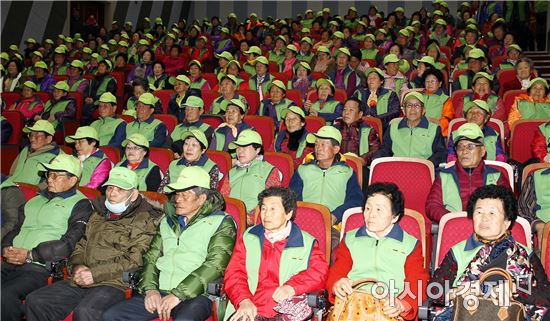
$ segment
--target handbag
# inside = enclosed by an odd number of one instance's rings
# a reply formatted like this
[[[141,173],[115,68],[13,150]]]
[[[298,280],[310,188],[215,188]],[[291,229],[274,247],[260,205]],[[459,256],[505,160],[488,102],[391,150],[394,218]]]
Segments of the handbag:
[[[500,268],[491,268],[484,272],[480,278],[479,283],[482,284],[489,276],[502,276],[508,281],[510,286],[509,299],[509,306],[500,306],[494,303],[492,299],[477,295],[473,302],[461,295],[456,296],[453,300],[454,306],[453,314],[451,320],[456,321],[476,321],[480,320],[521,321],[526,320],[524,305],[512,299],[512,278],[508,272]]]
[[[329,313],[328,321],[348,321],[352,320],[363,321],[398,321],[403,319],[401,318],[388,318],[383,312],[384,300],[379,300],[367,291],[361,290],[358,288],[370,283],[377,283],[376,280],[369,278],[355,280],[352,285],[353,289],[353,293],[344,299],[336,297],[334,305]]]

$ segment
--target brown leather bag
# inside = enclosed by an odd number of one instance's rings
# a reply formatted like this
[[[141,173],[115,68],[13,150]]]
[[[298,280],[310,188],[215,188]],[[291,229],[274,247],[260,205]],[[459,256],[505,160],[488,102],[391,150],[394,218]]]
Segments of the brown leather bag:
[[[399,321],[403,318],[388,318],[383,312],[384,301],[376,298],[368,292],[360,289],[359,288],[369,283],[374,283],[378,282],[374,279],[366,278],[368,279],[360,279],[353,282],[353,293],[345,299],[341,299],[336,297],[334,305],[330,311],[328,321],[349,321],[353,320],[360,321]]]
[[[458,295],[454,300],[454,309],[452,317],[452,321],[480,321],[478,320],[522,321],[526,320],[525,310],[522,304],[512,299],[512,285],[513,280],[508,272],[500,268],[491,268],[483,273],[479,281],[481,285],[489,276],[502,276],[508,281],[510,286],[509,301],[509,306],[500,306],[494,303],[491,298],[485,298],[482,296],[477,296],[478,304],[468,302],[467,298],[465,302],[464,296]]]

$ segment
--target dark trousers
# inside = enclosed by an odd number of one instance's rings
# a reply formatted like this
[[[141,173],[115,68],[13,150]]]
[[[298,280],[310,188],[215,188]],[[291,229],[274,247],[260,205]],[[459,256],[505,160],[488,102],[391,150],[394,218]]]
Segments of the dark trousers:
[[[31,293],[27,298],[27,321],[58,321],[64,319],[73,310],[73,321],[101,321],[103,312],[110,307],[124,299],[124,291],[110,286],[99,286],[87,288],[83,288],[76,286],[71,286],[69,280],[64,280],[40,289]]]
[[[2,262],[1,267],[1,316],[3,321],[20,321],[22,313],[22,300],[31,292],[47,285],[47,279],[49,275],[48,271],[43,267],[31,264],[25,264],[20,266]]]
[[[126,321],[130,320],[135,321],[147,321],[157,319],[159,314],[155,313],[150,313],[145,309],[144,300],[144,296],[136,295],[130,299],[119,303],[113,306],[103,314],[103,321]],[[205,296],[201,295],[192,299],[183,301],[171,310],[171,316],[174,321],[203,321],[210,317],[212,312],[212,302]]]

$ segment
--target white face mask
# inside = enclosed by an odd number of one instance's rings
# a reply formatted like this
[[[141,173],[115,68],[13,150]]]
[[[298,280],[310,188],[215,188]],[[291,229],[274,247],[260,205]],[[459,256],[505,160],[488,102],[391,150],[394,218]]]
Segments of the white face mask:
[[[131,193],[128,198],[124,201],[119,203],[113,204],[109,202],[107,198],[106,198],[104,203],[106,207],[111,213],[115,214],[119,214],[124,212],[129,207],[130,203],[128,202],[132,196],[133,193]]]

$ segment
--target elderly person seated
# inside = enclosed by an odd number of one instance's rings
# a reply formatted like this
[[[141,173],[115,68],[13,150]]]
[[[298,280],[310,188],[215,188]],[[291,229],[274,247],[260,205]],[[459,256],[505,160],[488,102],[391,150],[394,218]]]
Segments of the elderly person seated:
[[[204,102],[200,97],[194,96],[190,96],[183,104],[183,106],[185,113],[185,119],[178,125],[177,125],[169,136],[167,145],[170,145],[175,154],[176,159],[182,152],[182,147],[183,143],[182,138],[182,134],[192,129],[200,130],[206,137],[209,143],[213,134],[213,130],[211,126],[201,121],[200,117],[204,112]],[[206,143],[206,147],[210,146]]]
[[[143,135],[148,141],[151,147],[163,147],[166,141],[168,131],[166,125],[161,121],[154,117],[155,107],[158,99],[150,93],[143,93],[138,99],[136,111],[137,116],[135,120],[127,124],[126,129],[126,136],[128,137],[136,133]]]
[[[367,86],[366,88],[358,88],[354,95],[356,97],[361,101],[363,116],[370,116],[378,118],[381,120],[384,130],[386,129],[391,119],[398,117],[400,112],[399,103],[399,98],[396,93],[383,87],[384,79],[384,72],[378,68],[372,67],[365,71]]]
[[[400,98],[404,92],[409,89],[409,82],[407,77],[401,73],[399,69],[400,59],[397,55],[393,54],[389,54],[384,57],[383,63],[385,68],[384,71],[384,88],[395,92]]]
[[[97,132],[93,127],[87,126],[83,126],[78,128],[75,134],[64,139],[66,143],[75,143],[75,149],[72,155],[79,159],[82,169],[82,174],[78,185],[90,188],[96,189],[106,181],[113,164],[106,156],[104,152],[99,147],[99,136]]]
[[[253,321],[257,317],[272,318],[283,315],[277,310],[276,305],[297,296],[306,301],[305,293],[322,289],[328,272],[328,267],[325,255],[319,247],[318,241],[308,233],[300,229],[293,221],[296,215],[296,195],[290,189],[282,187],[271,187],[261,192],[258,196],[258,202],[261,223],[249,229],[238,239],[230,261],[225,272],[224,289],[230,301],[225,316],[226,320],[242,320],[246,318]],[[286,259],[289,255],[307,259],[296,261]]]
[[[23,133],[28,135],[29,142],[29,146],[24,147],[14,161],[10,169],[9,176],[2,183],[1,187],[14,186],[16,182],[19,182],[36,185],[40,183],[41,179],[37,166],[41,163],[47,163],[59,154],[63,154],[58,145],[53,141],[53,137],[55,130],[49,121],[43,120],[37,120],[33,126],[27,126],[23,129]]]
[[[404,199],[402,193],[394,183],[375,183],[367,187],[364,215],[364,225],[356,229],[346,232],[341,242],[335,250],[335,263],[330,269],[326,286],[329,293],[329,300],[333,303],[336,297],[343,300],[353,293],[352,285],[354,281],[365,278],[372,278],[391,287],[389,282],[393,281],[397,296],[383,301],[383,312],[386,318],[396,318],[400,317],[406,320],[416,320],[418,298],[425,297],[425,289],[429,275],[424,263],[421,243],[401,228],[398,223],[404,215]],[[370,292],[372,287],[361,289]]]
[[[98,112],[99,118],[93,122],[90,126],[96,130],[99,136],[99,146],[111,146],[120,148],[122,142],[126,137],[126,122],[118,117],[116,116],[117,102],[116,98],[111,92],[107,92],[100,96],[98,103]]]
[[[82,118],[82,125],[87,125],[91,123],[93,114],[97,107],[95,103],[100,97],[100,96],[106,92],[110,92],[114,95],[116,94],[117,82],[109,73],[112,67],[112,62],[109,60],[102,60],[98,62],[97,72],[94,77],[89,82],[89,84],[84,93],[84,102]]]
[[[306,123],[304,110],[297,106],[291,106],[282,112],[282,118],[285,125],[285,129],[278,132],[275,138],[273,149],[277,152],[281,152],[289,155],[293,158],[295,167],[296,169],[301,164],[305,156],[314,151],[310,144],[307,143],[306,139],[308,132],[305,126]]]
[[[356,72],[350,68],[349,63],[350,58],[351,54],[348,48],[343,47],[337,49],[334,54],[335,58],[335,69],[327,73],[328,78],[333,82],[336,88],[345,90],[348,96],[352,96],[356,89],[360,84],[360,79]]]
[[[183,75],[179,75],[175,77],[174,90],[176,92],[171,95],[168,105],[168,114],[174,114],[180,123],[185,117],[185,113],[184,104],[189,97],[196,94],[200,97],[196,90],[190,89],[191,80],[187,76]]]
[[[312,75],[311,65],[303,60],[294,66],[294,75],[289,82],[288,87],[290,89],[294,89],[300,91],[302,101],[305,101],[307,97],[307,93],[310,87],[315,87],[316,82]]]
[[[145,79],[139,78],[135,78],[131,85],[132,89],[132,96],[128,98],[127,102],[122,114],[131,116],[135,118],[137,111],[136,112],[138,102],[140,97],[145,93],[150,92],[149,85]],[[155,112],[162,113],[162,104],[158,98],[155,104]]]
[[[537,234],[538,244],[538,248],[542,249],[543,231],[546,223],[550,222],[550,199],[548,196],[548,186],[550,186],[550,168],[541,168],[529,174],[522,185],[522,189],[518,201],[518,212],[519,216],[526,218],[530,223],[534,232]]]
[[[51,93],[53,89],[53,86],[55,83],[53,76],[49,72],[48,67],[44,61],[38,61],[33,65],[34,75],[30,80],[36,84],[40,91]],[[10,69],[8,68],[8,72]],[[15,85],[16,83],[12,84]],[[9,66],[11,65],[11,62]]]
[[[327,47],[322,45],[318,47],[315,61],[313,65],[313,72],[325,73],[333,61],[332,60],[330,56],[330,51]]]
[[[457,80],[454,81],[452,85],[452,90],[454,91],[462,89],[468,89],[472,87],[473,79],[476,74],[481,71],[487,71],[487,59],[483,50],[476,48],[469,50],[467,56],[466,61],[468,65],[466,73],[459,75]]]
[[[138,190],[143,191],[151,191],[156,192],[160,185],[162,178],[160,167],[149,159],[149,143],[143,135],[137,133],[130,136],[123,141],[122,146],[124,149],[124,159],[115,166],[118,167],[125,167],[135,171],[138,176]]]
[[[506,82],[502,84],[503,88],[503,94],[510,90],[527,90],[529,86],[531,79],[535,78],[535,73],[533,61],[529,58],[523,57],[515,64],[514,68],[516,72],[516,77],[511,81]]]
[[[476,100],[467,102],[465,108],[463,109],[464,117],[468,123],[474,123],[480,127],[484,136],[484,144],[487,152],[486,157],[487,160],[495,160],[505,162],[507,158],[502,145],[500,134],[487,124],[491,116],[491,110],[488,104],[482,100]],[[454,161],[457,159],[457,154],[455,148],[453,137],[457,134],[455,130],[454,132],[450,134],[447,146],[447,162]]]
[[[19,213],[18,224],[2,240],[2,256],[4,260],[1,264],[2,279],[1,286],[2,295],[1,299],[2,319],[12,321],[21,320],[23,306],[21,299],[33,291],[46,285],[46,279],[51,273],[45,266],[46,261],[57,261],[68,257],[73,251],[77,242],[81,239],[86,229],[86,224],[93,210],[92,204],[77,188],[81,172],[81,168],[78,159],[70,155],[60,154],[50,161],[42,162],[35,166],[34,171],[39,170],[47,180],[47,187],[27,202]]]
[[[241,101],[243,105],[247,106],[246,109],[248,109],[248,103],[245,97],[240,95],[236,93],[237,87],[239,83],[238,79],[232,75],[225,75],[219,80],[221,96],[214,100],[212,104],[211,111],[212,114],[219,114],[226,110],[227,106],[233,99],[237,99]]]
[[[245,129],[240,133],[235,141],[229,144],[229,149],[236,149],[236,159],[232,168],[229,172],[228,176],[221,188],[222,195],[228,196],[242,200],[245,204],[248,215],[247,220],[250,226],[254,223],[254,212],[258,194],[265,189],[274,186],[281,186],[282,173],[271,164],[263,159],[264,148],[262,144],[262,140],[260,135],[252,129]]]
[[[441,128],[437,125],[428,121],[425,115],[424,96],[420,93],[415,91],[411,91],[403,98],[403,112],[405,117],[400,120],[393,121],[385,132],[381,148],[375,153],[374,158],[395,156],[393,157],[415,157],[430,160],[436,169],[440,163],[445,162],[447,156],[445,145],[445,140],[441,133]]]
[[[67,119],[74,119],[76,112],[76,105],[75,100],[72,96],[68,95],[70,89],[66,81],[59,81],[53,87],[53,91],[52,98],[44,104],[44,109],[40,115],[34,116],[34,120],[44,119],[50,122],[56,130],[58,132],[62,132],[63,121]]]
[[[334,98],[335,86],[331,80],[322,78],[316,81],[317,101],[311,101],[309,97],[304,103],[304,109],[308,115],[315,116],[319,116],[324,118],[328,124],[332,123],[336,118],[340,117],[343,109],[343,104]]]
[[[455,308],[446,298],[452,298],[460,295],[458,291],[466,286],[470,289],[477,284],[484,272],[491,268],[502,268],[511,276],[514,286],[509,284],[511,295],[510,300],[515,300],[523,304],[524,311],[528,320],[547,320],[550,303],[550,286],[539,258],[532,252],[514,239],[511,235],[510,231],[517,217],[516,201],[512,191],[508,187],[489,185],[477,188],[469,199],[467,209],[468,216],[473,222],[474,233],[467,239],[453,246],[446,255],[429,283],[437,284],[436,288],[449,289],[448,282],[452,284],[451,292],[427,293],[434,299],[436,304],[446,305],[445,310],[435,318],[439,321],[450,320]]]
[[[511,44],[507,49],[507,59],[501,62],[501,63],[495,70],[495,74],[500,70],[513,69],[518,62],[522,53],[522,50],[520,46],[516,44]]]
[[[444,79],[443,78],[443,74],[438,70],[434,68],[429,68],[424,74],[424,86],[425,90],[423,94],[425,105],[426,114],[425,115],[430,121],[440,126],[443,137],[448,137],[448,129],[449,123],[454,117],[453,100],[447,95],[442,87]]]
[[[534,155],[538,162],[550,163],[550,121],[547,122],[540,125],[535,132],[535,134],[531,143],[531,148],[533,156]]]
[[[507,115],[502,97],[500,97],[493,91],[494,83],[495,83],[494,76],[482,71],[480,71],[473,76],[472,83],[472,92],[466,94],[462,100],[461,99],[456,107],[455,105],[455,116],[459,117],[463,112],[464,106],[469,102],[475,100],[481,100],[485,101],[490,109],[493,118],[501,119],[505,124]]]
[[[220,193],[209,188],[210,178],[205,170],[196,166],[183,168],[177,181],[166,186],[164,191],[170,198],[170,202],[163,203],[165,216],[161,221],[159,228],[143,258],[143,269],[138,286],[139,295],[135,295],[130,299],[114,305],[103,314],[103,321],[133,320],[145,321],[157,318],[163,319],[203,321],[212,315],[212,303],[206,294],[208,284],[223,276],[226,267],[231,257],[237,232],[236,225],[232,218],[223,211],[225,203]]]
[[[267,116],[271,117],[274,121],[276,130],[278,130],[282,117],[283,111],[287,109],[291,106],[295,105],[294,101],[286,98],[286,87],[281,80],[274,80],[271,84],[269,91],[270,97],[263,100],[258,111],[258,115],[263,116]]]
[[[342,114],[342,118],[338,118],[333,125],[335,128],[339,129],[342,135],[341,153],[345,154],[350,153],[362,158],[365,166],[370,165],[374,154],[380,147],[380,140],[376,131],[369,125],[363,122],[363,113],[361,107],[361,101],[354,97],[351,97],[346,100]]]
[[[225,122],[223,123],[215,129],[209,149],[218,150],[229,151],[229,144],[235,140],[242,131],[251,127],[246,123],[242,121],[247,111],[247,106],[239,99],[232,99],[222,108],[223,116]]]
[[[550,118],[550,98],[548,98],[549,86],[546,80],[542,78],[535,78],[532,79],[528,88],[528,94],[523,94],[515,98],[515,100],[508,115],[508,124],[511,129],[515,122],[521,119],[546,119]]]
[[[85,66],[83,62],[79,60],[73,60],[69,66],[67,83],[68,83],[71,92],[77,92],[84,93],[84,92],[88,85],[89,81],[83,77]]]
[[[264,56],[260,56],[255,59],[253,63],[255,67],[255,75],[253,75],[245,86],[240,88],[257,91],[261,101],[268,93],[270,87],[271,89],[271,84],[275,79],[275,77],[269,73],[269,61]]]
[[[84,236],[77,244],[69,259],[71,270],[70,278],[33,292],[26,298],[27,321],[57,321],[64,318],[72,311],[74,320],[102,320],[102,313],[108,308],[118,302],[123,301],[128,284],[123,279],[123,272],[141,267],[143,254],[148,250],[150,242],[156,233],[158,224],[163,216],[159,203],[151,204],[137,191],[138,178],[134,171],[117,166],[109,174],[109,180],[103,185],[107,187],[105,195],[93,200],[94,210],[87,224]]]
[[[196,60],[192,60],[189,64],[188,66],[189,72],[189,78],[191,82],[190,87],[192,89],[201,90],[199,91],[206,90],[211,90],[210,85],[207,80],[202,77],[202,63]]]
[[[171,85],[168,83],[169,77],[166,71],[165,64],[161,61],[155,61],[152,65],[152,74],[147,77],[147,82],[149,83],[149,87],[153,90],[158,90],[167,89]]]
[[[438,223],[445,213],[453,212],[459,212],[465,210],[470,196],[477,187],[488,185],[501,185],[509,188],[509,182],[505,175],[498,170],[486,165],[483,159],[487,152],[485,145],[484,136],[480,126],[475,123],[466,123],[459,127],[457,131],[453,133],[453,140],[457,154],[457,160],[455,164],[440,171],[433,184],[430,193],[426,202],[426,210],[427,216],[433,221]]]
[[[160,192],[168,184],[177,180],[182,169],[189,166],[197,166],[201,167],[207,171],[211,179],[210,182],[210,188],[214,190],[218,188],[218,183],[223,177],[223,173],[221,173],[217,164],[210,160],[206,152],[208,145],[208,140],[204,133],[199,129],[192,128],[186,131],[181,134],[181,150],[179,154],[174,154],[180,158],[176,159],[171,162],[159,188]]]
[[[12,106],[9,106],[8,110],[16,110],[20,112],[24,118],[24,122],[27,123],[30,121],[34,121],[35,116],[41,114],[44,108],[43,102],[39,96],[35,94],[39,89],[37,85],[31,81],[25,81],[22,86],[21,98],[18,98]]]

